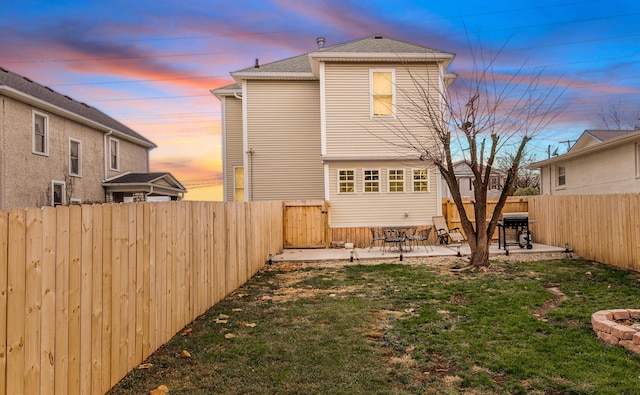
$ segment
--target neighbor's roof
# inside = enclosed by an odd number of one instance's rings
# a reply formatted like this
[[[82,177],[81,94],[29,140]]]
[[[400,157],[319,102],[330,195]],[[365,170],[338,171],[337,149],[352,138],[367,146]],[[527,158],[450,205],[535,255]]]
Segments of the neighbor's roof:
[[[154,143],[125,125],[88,104],[77,101],[68,96],[57,92],[50,88],[39,84],[26,77],[17,74],[0,67],[0,93],[7,95],[58,114],[67,118],[71,118],[77,121],[98,129],[104,132],[112,131],[140,145],[150,148],[157,147]]]
[[[113,178],[103,183],[104,186],[121,185],[139,185],[143,184],[148,185],[155,184],[158,186],[162,186],[156,184],[159,181],[164,181],[168,185],[162,187],[167,187],[178,190],[182,192],[186,191],[186,189],[171,173],[165,172],[158,172],[154,173],[127,173]]]
[[[431,61],[435,60],[443,61],[447,66],[453,58],[452,54],[413,44],[377,35],[374,36],[328,47],[320,48],[305,54],[248,68],[231,73],[234,78],[239,79],[251,77],[257,78],[274,77],[285,77],[301,79],[317,79],[317,69],[314,64],[320,61],[395,61]]]
[[[577,157],[582,156],[606,149],[640,140],[640,130],[586,130],[578,139],[576,143],[567,153],[537,162],[533,163],[528,167],[534,169]]]

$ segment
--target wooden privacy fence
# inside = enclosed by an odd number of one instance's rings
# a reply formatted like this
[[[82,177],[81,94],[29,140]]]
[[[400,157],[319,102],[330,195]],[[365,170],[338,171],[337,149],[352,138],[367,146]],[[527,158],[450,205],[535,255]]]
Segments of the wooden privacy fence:
[[[0,212],[0,394],[103,394],[182,328],[245,282],[263,266],[270,253],[276,253],[282,250],[282,202],[229,203],[215,202],[172,202],[37,208]]]
[[[443,198],[442,207],[443,216],[445,217],[450,228],[460,227],[461,231],[462,231],[460,215],[452,198]],[[502,212],[528,212],[528,201],[527,197],[523,197],[509,196]],[[475,223],[474,202],[473,198],[463,198],[464,207],[468,217]],[[489,219],[498,203],[498,198],[487,198],[487,215]],[[498,239],[497,230],[494,234],[493,239]]]
[[[568,244],[580,257],[640,272],[640,194],[609,194],[605,195],[559,196],[529,196],[529,211],[531,219],[536,220],[531,226],[533,238],[536,242],[563,247]]]

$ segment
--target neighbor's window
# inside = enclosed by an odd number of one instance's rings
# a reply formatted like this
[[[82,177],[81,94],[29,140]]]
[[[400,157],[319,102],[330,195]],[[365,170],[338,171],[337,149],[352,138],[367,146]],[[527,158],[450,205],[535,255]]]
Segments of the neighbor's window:
[[[239,202],[244,202],[244,167],[234,167],[234,201]]]
[[[72,176],[81,176],[81,143],[79,140],[71,139],[69,141],[69,174]]]
[[[404,169],[389,169],[388,172],[389,192],[404,192]]]
[[[413,192],[429,192],[429,173],[427,169],[413,169]]]
[[[640,143],[636,143],[636,176],[640,177]]]
[[[373,117],[388,117],[394,115],[394,111],[395,99],[394,95],[395,89],[395,70],[370,70],[371,90],[371,109]]]
[[[111,138],[110,141],[110,154],[109,152],[110,160],[110,169],[113,170],[119,170],[120,166],[119,142],[119,140],[118,140]]]
[[[48,117],[39,113],[33,112],[33,135],[32,152],[37,154],[48,155]]]
[[[355,170],[338,170],[339,185],[338,192],[341,193],[355,193]]]
[[[565,166],[558,166],[557,169],[557,185],[560,186],[565,186],[566,182]]]
[[[65,183],[61,181],[52,181],[52,206],[65,205]]]
[[[363,178],[364,182],[364,192],[380,192],[380,170],[364,170]]]
[[[489,190],[496,190],[500,189],[499,177],[490,177],[489,184]]]

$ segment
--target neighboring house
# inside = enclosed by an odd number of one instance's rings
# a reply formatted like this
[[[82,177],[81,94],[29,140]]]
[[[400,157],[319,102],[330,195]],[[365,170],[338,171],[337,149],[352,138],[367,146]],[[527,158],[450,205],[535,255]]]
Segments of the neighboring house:
[[[94,108],[32,81],[27,78],[0,68],[0,209],[22,208],[75,203],[117,202],[129,199],[137,201],[144,200],[146,195],[161,195],[173,199],[180,198],[185,191],[181,184],[168,174],[164,178],[157,175],[153,180],[130,178],[132,174],[144,175],[149,171],[149,153],[156,145],[133,130]],[[156,182],[172,185],[168,188],[149,188],[149,184]]]
[[[310,53],[261,65],[230,73],[237,83],[211,91],[222,101],[224,200],[252,201],[276,199],[325,200],[330,203],[330,227],[362,227],[380,225],[422,225],[431,223],[431,217],[440,213],[442,192],[439,186],[439,174],[433,163],[421,162],[417,151],[400,147],[405,142],[392,129],[405,127],[412,136],[424,142],[432,141],[432,133],[412,116],[400,116],[411,102],[420,100],[414,81],[430,84],[429,94],[435,99],[442,97],[454,77],[445,71],[455,55],[379,36],[375,36],[325,48],[323,38],[317,40],[318,48]]]
[[[454,170],[459,186],[461,197],[474,197],[473,181],[475,177],[467,164],[463,161],[454,163]],[[487,197],[499,197],[502,191],[502,188],[506,179],[506,173],[497,169],[492,169],[489,185],[487,191]],[[441,180],[441,187],[443,190],[443,197],[451,197],[451,193],[443,177]]]
[[[586,130],[566,154],[557,156],[531,164],[530,168],[538,168],[541,172],[541,195],[575,195],[590,194],[635,193],[640,192],[640,130]]]

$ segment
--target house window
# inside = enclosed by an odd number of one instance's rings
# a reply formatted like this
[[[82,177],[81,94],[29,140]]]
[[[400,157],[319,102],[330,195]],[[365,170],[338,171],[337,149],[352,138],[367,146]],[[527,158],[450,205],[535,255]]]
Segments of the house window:
[[[489,190],[496,190],[500,189],[499,177],[490,177],[489,184]]]
[[[363,178],[364,182],[364,186],[363,188],[364,192],[380,192],[380,174],[379,170],[364,170]]]
[[[338,170],[339,182],[339,186],[338,193],[355,193],[355,170]]]
[[[636,143],[636,176],[639,177],[640,177],[640,143]]]
[[[113,139],[111,137],[110,142],[110,149],[109,153],[110,161],[110,169],[113,170],[119,170],[120,166],[119,142],[119,140]]]
[[[562,187],[565,186],[566,182],[565,166],[558,166],[557,169],[557,185],[558,187]]]
[[[429,173],[427,169],[413,169],[413,192],[429,192]]]
[[[62,205],[66,204],[65,198],[66,186],[64,182],[60,181],[52,181],[52,189],[51,187],[52,194],[51,199],[53,207],[54,206]]]
[[[370,70],[371,102],[371,112],[372,117],[387,117],[394,116],[395,96],[395,70]]]
[[[69,141],[69,174],[72,176],[81,176],[81,143],[79,140],[71,139]]]
[[[391,192],[404,192],[404,169],[388,169],[389,191]]]
[[[234,167],[234,201],[239,202],[244,202],[244,167]]]
[[[34,112],[33,115],[33,133],[32,152],[38,154],[44,155],[48,155],[48,117],[42,114]]]

